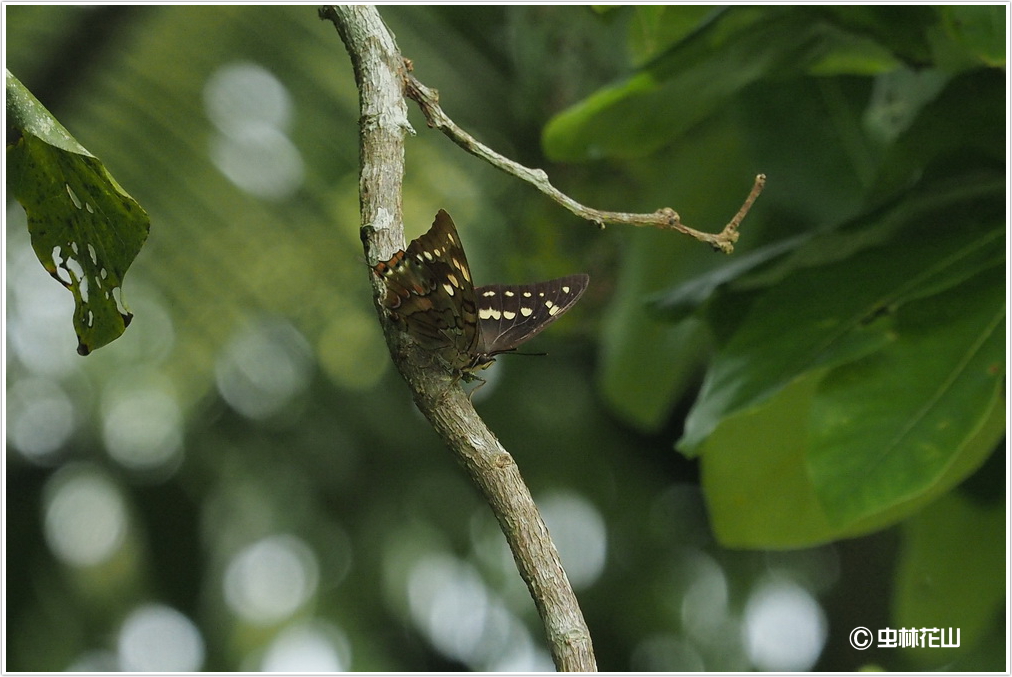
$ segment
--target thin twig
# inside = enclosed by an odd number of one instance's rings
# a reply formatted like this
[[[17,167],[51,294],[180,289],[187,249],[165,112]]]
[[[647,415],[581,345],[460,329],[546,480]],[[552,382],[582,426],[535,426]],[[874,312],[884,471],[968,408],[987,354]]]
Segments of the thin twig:
[[[676,230],[708,244],[716,250],[730,254],[738,238],[738,227],[765,185],[766,178],[764,174],[757,175],[750,193],[734,218],[718,233],[714,234],[698,231],[683,224],[677,212],[668,206],[648,214],[638,214],[597,210],[586,206],[569,197],[553,186],[544,170],[524,166],[498,153],[481,143],[454,123],[439,106],[437,90],[426,87],[410,73],[412,63],[405,59],[404,81],[405,95],[417,103],[426,119],[428,126],[442,132],[463,149],[505,172],[531,184],[576,215],[597,224],[603,228],[607,224],[620,224]]]

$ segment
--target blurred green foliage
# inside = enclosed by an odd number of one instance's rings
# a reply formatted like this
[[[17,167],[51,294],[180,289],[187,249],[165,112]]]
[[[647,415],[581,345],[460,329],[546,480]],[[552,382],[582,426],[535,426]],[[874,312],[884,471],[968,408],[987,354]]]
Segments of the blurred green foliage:
[[[404,53],[456,122],[505,155],[547,170],[557,186],[592,207],[645,212],[670,205],[695,229],[720,230],[760,171],[770,178],[730,258],[670,232],[593,228],[430,132],[412,109],[404,201],[408,238],[424,233],[439,207],[454,215],[478,284],[533,281],[582,270],[593,280],[580,305],[534,343],[548,358],[502,357],[475,398],[479,410],[518,462],[560,547],[606,670],[1003,669],[1004,651],[1004,384],[1005,7],[405,7],[380,8]],[[147,210],[153,227],[123,289],[135,318],[123,337],[86,359],[75,356],[70,300],[34,259],[21,207],[7,203],[7,667],[12,670],[335,670],[551,669],[539,622],[493,518],[419,415],[391,367],[375,317],[357,230],[357,97],[347,56],[335,32],[309,7],[11,6],[7,8],[7,67]],[[959,650],[852,649],[847,634],[855,627],[962,627]]]

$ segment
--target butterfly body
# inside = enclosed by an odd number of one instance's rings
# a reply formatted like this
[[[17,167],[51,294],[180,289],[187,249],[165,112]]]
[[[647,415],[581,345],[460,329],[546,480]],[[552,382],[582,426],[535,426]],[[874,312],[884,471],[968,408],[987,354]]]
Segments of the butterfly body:
[[[475,288],[467,261],[454,224],[446,212],[440,209],[430,230],[410,243],[406,250],[397,252],[390,260],[378,263],[373,269],[385,282],[386,290],[382,303],[388,314],[424,348],[434,353],[454,372],[469,378],[492,363],[496,355],[513,350],[542,331],[575,304],[587,287],[590,277],[582,273],[540,283],[521,285],[491,285]]]

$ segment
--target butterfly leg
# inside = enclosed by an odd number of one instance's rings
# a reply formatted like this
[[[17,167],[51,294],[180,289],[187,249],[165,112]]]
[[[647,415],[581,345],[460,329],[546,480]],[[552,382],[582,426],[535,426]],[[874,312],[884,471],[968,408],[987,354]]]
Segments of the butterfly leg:
[[[468,380],[475,380],[479,382],[477,385],[470,389],[468,396],[469,402],[471,402],[475,392],[486,384],[487,382],[486,380],[476,375],[471,374],[472,378]]]

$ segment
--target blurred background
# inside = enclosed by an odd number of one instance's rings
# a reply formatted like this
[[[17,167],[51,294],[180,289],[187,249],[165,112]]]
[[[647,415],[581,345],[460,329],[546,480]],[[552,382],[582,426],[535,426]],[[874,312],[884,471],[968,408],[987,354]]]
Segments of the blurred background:
[[[83,359],[75,353],[71,295],[45,273],[31,249],[23,208],[11,199],[6,206],[6,668],[12,670],[536,671],[553,669],[539,620],[492,514],[412,404],[406,387],[393,369],[373,310],[358,230],[358,103],[349,60],[334,28],[308,6],[6,6],[6,65],[150,214],[151,236],[124,280],[123,297],[135,317],[123,337]],[[459,228],[477,284],[536,281],[583,270],[592,282],[581,303],[530,346],[548,357],[501,357],[474,398],[479,411],[517,461],[548,523],[593,634],[599,667],[612,671],[1006,669],[1003,555],[985,567],[990,586],[969,641],[949,653],[850,648],[850,629],[891,627],[905,531],[902,524],[803,547],[730,549],[714,538],[697,464],[674,451],[712,349],[696,318],[674,323],[652,314],[646,300],[765,244],[855,218],[875,192],[878,164],[920,110],[954,82],[973,81],[988,125],[952,112],[967,137],[1002,138],[1004,56],[1004,13],[962,16],[937,7],[883,13],[871,8],[753,8],[749,21],[794,21],[821,29],[804,38],[807,61],[721,40],[744,14],[714,7],[637,8],[412,6],[379,8],[419,79],[440,92],[442,108],[464,129],[513,160],[546,169],[558,188],[599,209],[648,212],[669,205],[693,228],[716,232],[734,214],[760,170],[770,175],[770,186],[746,221],[737,254],[728,259],[679,234],[615,227],[599,230],[430,131],[411,103],[403,213],[409,240],[427,230],[438,208],[447,209]],[[567,132],[565,112],[619,82],[627,93],[671,70],[663,59],[684,46],[683,63],[714,63],[676,81],[664,100],[629,103],[621,130],[603,121],[589,143]],[[964,526],[1005,514],[1003,443],[960,488],[977,501]],[[980,141],[992,165],[1002,167],[1005,148]]]

